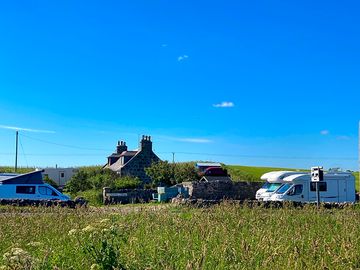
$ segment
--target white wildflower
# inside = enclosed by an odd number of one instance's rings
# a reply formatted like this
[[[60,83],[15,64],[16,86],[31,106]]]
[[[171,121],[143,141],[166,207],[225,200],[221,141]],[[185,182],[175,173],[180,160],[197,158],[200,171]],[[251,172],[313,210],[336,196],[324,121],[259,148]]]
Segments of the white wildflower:
[[[87,233],[94,232],[96,230],[93,226],[89,225],[81,230],[84,232],[89,232]]]
[[[42,246],[42,243],[40,242],[31,242],[27,244],[27,246],[32,247],[38,247]]]
[[[78,230],[76,229],[71,229],[68,233],[69,236],[75,236],[78,232]]]
[[[102,224],[106,224],[110,222],[110,219],[103,219],[99,222]]]
[[[101,269],[99,265],[97,264],[92,264],[90,270],[100,270]]]

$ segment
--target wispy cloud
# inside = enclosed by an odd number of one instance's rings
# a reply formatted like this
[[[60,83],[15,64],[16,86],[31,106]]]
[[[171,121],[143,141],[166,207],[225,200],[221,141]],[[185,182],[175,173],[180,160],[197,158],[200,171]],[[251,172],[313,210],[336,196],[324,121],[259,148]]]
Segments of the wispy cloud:
[[[28,128],[18,127],[12,126],[0,125],[0,129],[6,129],[10,130],[23,131],[37,133],[56,133],[55,131],[47,130],[43,130]]]
[[[198,138],[177,138],[176,140],[181,142],[198,143],[203,144],[208,143],[212,143],[213,141],[208,139]]]
[[[178,59],[179,62],[183,61],[189,58],[189,56],[187,55],[181,55],[183,56],[179,56]]]
[[[329,130],[323,130],[319,132],[321,133],[320,134],[324,136],[329,135],[330,134]]]
[[[350,136],[342,135],[341,136],[337,136],[337,139],[340,140],[349,140],[352,138]]]
[[[180,137],[173,137],[169,136],[155,135],[154,137],[166,140],[173,141],[181,142],[192,143],[202,144],[213,143],[214,141],[209,139],[203,138],[192,138],[186,137],[188,138]]]
[[[167,45],[169,44],[163,43],[165,44],[161,44],[161,47],[165,47],[164,48],[169,46]]]
[[[218,108],[230,108],[235,106],[236,105],[232,102],[228,102],[224,101],[225,102],[222,102],[218,104],[214,104],[213,107]]]

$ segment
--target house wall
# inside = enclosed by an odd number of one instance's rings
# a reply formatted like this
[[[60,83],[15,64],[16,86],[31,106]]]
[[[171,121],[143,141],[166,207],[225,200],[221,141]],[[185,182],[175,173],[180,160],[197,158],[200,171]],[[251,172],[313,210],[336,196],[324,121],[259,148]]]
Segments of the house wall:
[[[121,176],[130,176],[139,177],[142,182],[146,184],[151,182],[151,178],[146,175],[145,168],[150,167],[153,162],[158,162],[159,158],[151,151],[141,151],[134,157],[122,168],[120,172]]]
[[[49,175],[47,176],[54,181],[60,186],[64,186],[70,179],[78,170],[79,169],[73,168],[45,168],[43,174],[42,172],[43,178],[45,175]]]

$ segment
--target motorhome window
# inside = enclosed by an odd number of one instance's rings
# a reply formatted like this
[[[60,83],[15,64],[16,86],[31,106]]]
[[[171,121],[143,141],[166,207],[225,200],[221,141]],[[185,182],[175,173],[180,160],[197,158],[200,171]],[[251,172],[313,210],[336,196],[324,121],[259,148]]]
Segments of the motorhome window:
[[[287,194],[288,196],[301,195],[303,190],[303,185],[296,185],[294,186],[289,190]]]
[[[268,182],[266,182],[262,187],[262,189],[268,189],[270,187],[270,183]]]
[[[284,184],[275,192],[278,194],[282,194],[286,192],[292,185],[290,184]]]
[[[327,183],[325,182],[318,182],[319,186],[319,190],[320,192],[324,192],[327,191]],[[315,192],[316,190],[316,184],[315,182],[311,182],[310,185],[310,191]]]
[[[269,187],[266,191],[267,192],[273,192],[277,190],[282,184],[280,183],[271,183]]]
[[[16,193],[21,194],[35,194],[35,186],[16,186]]]

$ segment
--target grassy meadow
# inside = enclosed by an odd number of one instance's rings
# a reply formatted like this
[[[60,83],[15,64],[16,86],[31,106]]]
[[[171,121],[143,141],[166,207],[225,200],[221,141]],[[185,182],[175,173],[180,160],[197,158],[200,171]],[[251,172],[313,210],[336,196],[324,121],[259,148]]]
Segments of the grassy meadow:
[[[288,208],[279,209],[249,208],[245,206],[236,206],[225,202],[222,205],[204,209],[180,207],[167,205],[157,208],[147,206],[135,207],[126,212],[120,211],[124,207],[78,209],[40,208],[22,208],[0,207],[0,269],[111,269],[112,265],[119,269],[360,269],[360,210],[357,205],[346,209],[318,210],[310,206],[302,209]]]

